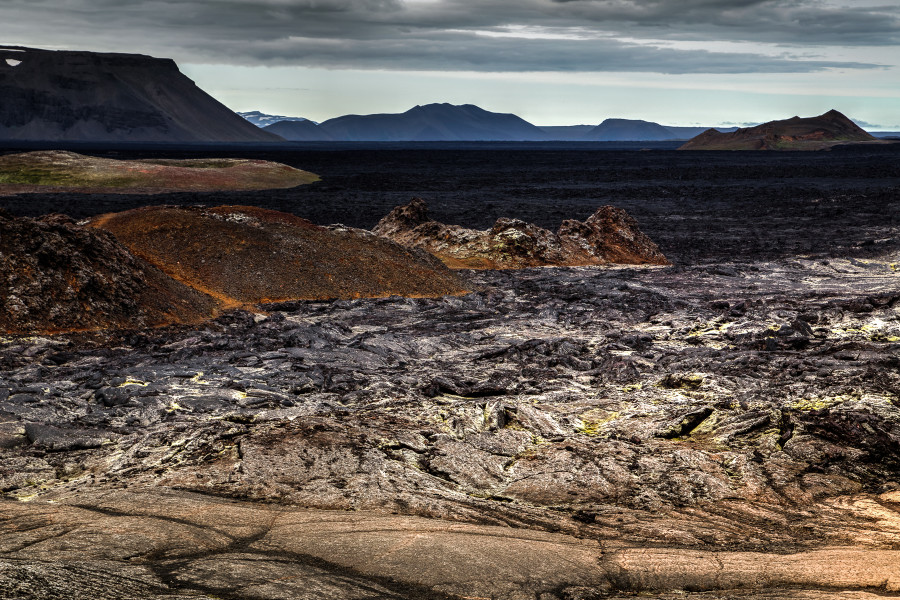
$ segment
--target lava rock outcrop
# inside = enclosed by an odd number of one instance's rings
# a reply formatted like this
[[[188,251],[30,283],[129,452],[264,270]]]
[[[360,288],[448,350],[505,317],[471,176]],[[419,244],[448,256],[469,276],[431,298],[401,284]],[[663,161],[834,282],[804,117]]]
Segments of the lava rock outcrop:
[[[465,293],[468,289],[462,280],[425,252],[411,250],[366,231],[339,226],[321,227],[289,214],[245,206],[222,206],[213,208],[157,206],[101,216],[92,221],[91,226],[109,231],[132,251],[179,281],[213,296],[227,306],[301,299],[341,299],[397,295],[410,296],[436,296]]]
[[[711,128],[680,146],[679,150],[820,150],[839,144],[866,142],[878,142],[877,138],[869,134],[840,112],[834,109],[816,117],[802,118],[796,116],[786,120],[768,122],[754,127],[738,129],[732,132],[720,132]]]
[[[134,256],[109,233],[78,226],[66,216],[52,215],[41,219],[15,218],[0,211],[0,333],[51,333],[78,330],[120,328],[138,328],[173,323],[196,322],[212,316],[217,303],[213,299],[174,280],[146,262]]]
[[[209,143],[280,142],[282,138],[255,127],[210,96],[179,71],[175,61],[134,54],[116,54],[81,51],[54,51],[17,47],[0,47],[0,139],[13,140],[135,142],[202,142]]]
[[[407,205],[396,208],[376,225],[373,232],[405,246],[424,249],[437,257],[452,269],[511,269],[541,266],[581,266],[614,264],[665,265],[669,263],[656,244],[640,231],[635,220],[623,210],[610,206],[603,206],[585,221],[565,220],[556,233],[517,219],[500,218],[490,230],[481,231],[435,222],[428,217],[426,202],[417,197]]]
[[[0,195],[27,192],[71,192],[154,193],[172,191],[193,191],[258,190],[288,188],[317,181],[319,176],[283,164],[260,160],[236,159],[189,159],[177,160],[157,159],[121,160],[93,157],[65,151],[39,151],[0,156]]]

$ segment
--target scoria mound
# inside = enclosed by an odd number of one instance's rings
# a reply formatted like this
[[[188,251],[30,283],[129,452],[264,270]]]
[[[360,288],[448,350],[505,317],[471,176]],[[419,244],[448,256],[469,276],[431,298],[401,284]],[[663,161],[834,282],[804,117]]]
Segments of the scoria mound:
[[[289,214],[251,207],[223,206],[213,208],[158,206],[100,216],[91,225],[109,231],[134,252],[176,279],[219,300],[226,306],[303,299],[341,299],[391,296],[437,296],[466,293],[467,288],[462,280],[426,253],[408,249],[366,231],[338,226],[321,227]]]

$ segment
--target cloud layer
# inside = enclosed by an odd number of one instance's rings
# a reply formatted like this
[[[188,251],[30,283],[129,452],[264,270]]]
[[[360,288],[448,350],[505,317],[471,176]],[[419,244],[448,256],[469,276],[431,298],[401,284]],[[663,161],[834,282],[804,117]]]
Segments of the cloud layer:
[[[528,71],[619,71],[665,73],[758,73],[811,72],[829,69],[872,69],[884,65],[835,59],[822,49],[837,46],[900,46],[900,6],[849,6],[826,0],[144,0],[5,0],[0,7],[0,39],[13,43],[141,52],[176,58],[180,62],[199,62],[397,70]],[[733,52],[715,45],[722,42],[747,42],[761,45],[758,51]],[[672,48],[666,42],[694,42],[697,49]]]

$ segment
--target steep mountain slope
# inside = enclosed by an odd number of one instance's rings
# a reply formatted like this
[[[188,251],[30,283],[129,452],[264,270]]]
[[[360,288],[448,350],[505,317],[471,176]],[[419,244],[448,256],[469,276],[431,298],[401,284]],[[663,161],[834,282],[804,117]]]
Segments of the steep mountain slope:
[[[878,141],[875,137],[866,132],[844,115],[836,110],[831,110],[817,117],[801,118],[796,116],[786,120],[773,121],[749,128],[742,128],[730,133],[724,133],[711,129],[690,140],[678,149],[683,150],[819,150],[839,144]]]
[[[133,54],[106,54],[81,51],[50,51],[37,49],[0,47],[0,140],[83,141],[126,142],[197,142],[214,143],[277,142],[281,139],[254,126],[207,94],[180,72],[174,61]]]
[[[400,114],[348,115],[325,121],[320,126],[337,140],[346,141],[529,141],[545,140],[549,137],[544,131],[515,115],[489,112],[473,105],[430,104],[416,107]]]
[[[601,141],[657,141],[675,139],[678,135],[659,124],[642,120],[616,119],[611,118],[605,120],[599,125],[585,134],[582,140]]]
[[[263,127],[264,131],[275,134],[289,141],[333,141],[334,137],[321,126],[308,120],[300,121],[290,121],[286,120],[277,122]]]

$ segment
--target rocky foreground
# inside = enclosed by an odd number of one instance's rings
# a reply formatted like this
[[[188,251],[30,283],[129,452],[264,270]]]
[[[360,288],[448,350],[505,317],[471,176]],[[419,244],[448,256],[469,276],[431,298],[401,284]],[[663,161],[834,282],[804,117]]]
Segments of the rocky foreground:
[[[0,397],[0,596],[15,598],[540,598],[886,598],[900,593],[900,421],[896,255],[869,259],[787,259],[690,267],[562,268],[467,272],[474,293],[458,297],[357,299],[334,302],[290,302],[226,314],[205,324],[122,334],[4,338]]]

